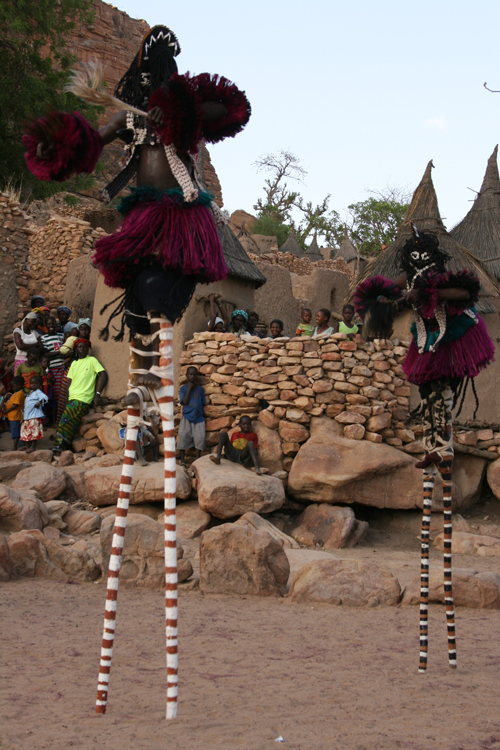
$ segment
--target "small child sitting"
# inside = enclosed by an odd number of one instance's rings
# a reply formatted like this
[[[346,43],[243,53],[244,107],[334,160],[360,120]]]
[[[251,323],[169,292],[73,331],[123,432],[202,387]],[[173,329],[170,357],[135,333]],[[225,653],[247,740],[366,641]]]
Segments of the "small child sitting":
[[[43,419],[44,417],[43,406],[49,400],[43,391],[43,382],[41,376],[37,375],[32,375],[30,383],[30,390],[25,399],[24,406],[24,417],[21,425],[21,429],[20,433],[21,439],[25,444],[21,449],[29,453],[35,452],[35,442],[43,437]]]
[[[257,454],[258,446],[258,436],[252,430],[251,420],[249,416],[241,416],[239,423],[240,430],[232,434],[230,439],[227,431],[221,431],[219,438],[217,453],[216,455],[210,455],[210,460],[214,463],[220,465],[222,454],[222,449],[224,449],[224,457],[233,462],[247,466],[252,460],[257,474],[263,473],[259,466]]]
[[[355,311],[354,307],[347,303],[342,309],[342,320],[336,324],[336,332],[347,334],[349,339],[354,340],[357,333],[358,333],[359,329],[357,325],[353,323]]]
[[[314,324],[311,323],[312,317],[312,311],[308,308],[303,308],[301,312],[301,320],[297,328],[295,335],[298,336],[304,336],[311,337],[314,332]]]
[[[24,380],[22,376],[16,376],[11,380],[12,394],[7,394],[6,398],[5,413],[9,421],[10,432],[13,442],[13,449],[16,450],[19,443],[22,416],[22,412],[25,400],[24,385]]]

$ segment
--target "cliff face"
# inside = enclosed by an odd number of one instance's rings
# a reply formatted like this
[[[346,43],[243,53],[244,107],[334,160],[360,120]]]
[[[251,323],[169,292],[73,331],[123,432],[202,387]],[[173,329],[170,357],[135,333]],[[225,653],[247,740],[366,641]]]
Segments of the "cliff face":
[[[122,76],[128,68],[139,48],[143,37],[151,27],[144,21],[132,19],[124,12],[101,0],[94,0],[94,21],[92,25],[78,24],[68,38],[68,49],[83,63],[94,59],[104,63],[107,83],[112,92]],[[96,178],[96,185],[89,193],[93,198],[98,198],[98,189],[105,186],[119,171],[118,160],[122,151],[121,141],[107,146],[101,160],[104,169]],[[207,187],[214,194],[217,204],[223,206],[220,182],[205,148],[203,165]],[[109,109],[99,118],[101,126],[108,121],[115,110]]]

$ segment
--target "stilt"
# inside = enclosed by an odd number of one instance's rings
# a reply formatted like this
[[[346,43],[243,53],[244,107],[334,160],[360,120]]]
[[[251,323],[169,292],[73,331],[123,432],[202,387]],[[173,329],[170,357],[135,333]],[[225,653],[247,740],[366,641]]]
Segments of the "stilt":
[[[428,650],[428,608],[429,586],[429,555],[430,527],[432,503],[432,498],[434,483],[435,467],[432,465],[423,470],[423,509],[421,539],[421,575],[420,598],[420,639],[419,672],[426,673]]]

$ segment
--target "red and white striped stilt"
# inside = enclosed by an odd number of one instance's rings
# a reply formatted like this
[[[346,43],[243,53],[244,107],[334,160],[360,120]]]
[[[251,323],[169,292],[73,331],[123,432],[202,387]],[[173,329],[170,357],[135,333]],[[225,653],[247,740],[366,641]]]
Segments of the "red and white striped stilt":
[[[127,429],[124,456],[111,549],[109,565],[103,634],[99,672],[96,706],[96,712],[100,714],[106,713],[108,691],[113,649],[115,629],[119,575],[126,526],[136,449],[136,442],[138,430],[138,422],[141,415],[141,407],[128,405],[127,414]]]
[[[160,362],[158,374],[161,378],[161,387],[155,391],[160,410],[164,439],[164,467],[165,475],[164,492],[165,536],[165,586],[166,634],[167,694],[166,719],[174,719],[177,713],[178,679],[178,634],[177,585],[178,581],[177,568],[176,517],[176,468],[173,399],[174,395],[174,375],[172,342],[173,334],[173,326],[168,320],[162,318],[157,321],[160,325]]]

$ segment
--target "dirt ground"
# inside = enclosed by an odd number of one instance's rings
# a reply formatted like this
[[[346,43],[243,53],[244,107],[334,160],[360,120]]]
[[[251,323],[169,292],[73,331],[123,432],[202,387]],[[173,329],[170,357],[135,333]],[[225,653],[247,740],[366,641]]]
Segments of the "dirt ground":
[[[117,630],[107,715],[96,716],[94,707],[105,592],[104,584],[61,584],[38,579],[2,584],[0,596],[1,635],[0,745],[2,749],[65,750],[72,748],[119,750],[202,749],[211,747],[252,750],[277,747],[276,738],[283,736],[283,746],[295,750],[392,750],[398,748],[445,750],[500,749],[500,612],[457,609],[459,669],[454,672],[447,667],[444,609],[431,605],[429,669],[427,675],[418,675],[418,608],[351,609],[326,605],[296,605],[285,599],[201,595],[200,591],[180,592],[180,686],[178,719],[165,722],[165,688],[163,602],[162,591],[120,589]]]

